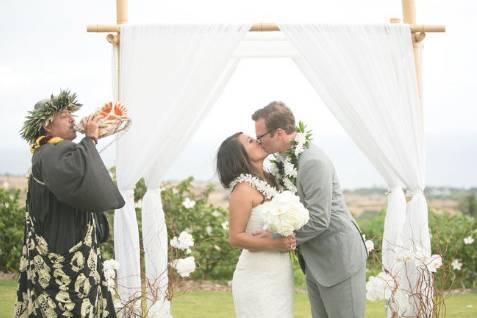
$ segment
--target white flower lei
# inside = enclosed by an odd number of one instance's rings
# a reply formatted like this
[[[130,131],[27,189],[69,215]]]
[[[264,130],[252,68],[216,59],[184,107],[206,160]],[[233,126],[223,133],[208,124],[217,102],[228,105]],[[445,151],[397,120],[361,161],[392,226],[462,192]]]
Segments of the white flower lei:
[[[301,154],[310,146],[312,138],[312,134],[310,130],[305,130],[306,126],[300,121],[296,129],[295,139],[291,142],[292,146],[287,151],[280,153],[274,155],[274,159],[271,162],[271,167],[270,172],[276,179],[280,187],[293,193],[297,193],[296,183],[298,160]]]
[[[279,193],[277,189],[265,181],[261,180],[257,177],[250,174],[241,174],[240,176],[236,178],[231,182],[229,186],[233,189],[238,183],[245,182],[249,183],[250,185],[258,191],[263,194],[266,199],[272,199],[275,195]]]

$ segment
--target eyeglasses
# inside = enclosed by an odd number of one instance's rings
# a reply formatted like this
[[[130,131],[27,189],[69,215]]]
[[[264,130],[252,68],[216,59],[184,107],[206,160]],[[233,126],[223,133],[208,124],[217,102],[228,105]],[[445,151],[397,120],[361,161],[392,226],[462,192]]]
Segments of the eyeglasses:
[[[257,142],[261,143],[261,139],[265,136],[269,134],[275,130],[275,129],[276,128],[272,129],[263,134],[256,136],[256,138]]]

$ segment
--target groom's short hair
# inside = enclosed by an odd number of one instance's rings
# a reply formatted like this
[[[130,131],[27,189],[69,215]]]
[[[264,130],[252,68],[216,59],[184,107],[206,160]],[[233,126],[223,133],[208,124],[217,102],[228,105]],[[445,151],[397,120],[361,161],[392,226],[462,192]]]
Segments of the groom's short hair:
[[[252,119],[256,121],[263,118],[265,122],[266,127],[268,131],[279,128],[283,129],[287,134],[291,134],[296,130],[295,125],[295,119],[293,114],[289,107],[286,106],[284,102],[278,101],[274,101],[266,106],[258,110],[252,115]],[[271,134],[273,137],[273,132]]]

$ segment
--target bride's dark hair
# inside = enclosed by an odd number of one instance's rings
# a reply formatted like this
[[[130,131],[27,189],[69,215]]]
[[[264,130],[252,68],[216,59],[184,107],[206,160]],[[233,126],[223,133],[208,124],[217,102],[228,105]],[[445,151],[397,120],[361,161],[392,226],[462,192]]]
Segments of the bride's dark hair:
[[[238,139],[242,132],[238,132],[225,139],[220,146],[217,153],[217,171],[220,182],[225,188],[229,188],[231,182],[236,178],[242,174],[250,174],[256,176],[261,179],[256,170],[255,170],[245,149]],[[269,179],[270,175],[266,174],[267,179]],[[270,182],[272,180],[265,180]]]

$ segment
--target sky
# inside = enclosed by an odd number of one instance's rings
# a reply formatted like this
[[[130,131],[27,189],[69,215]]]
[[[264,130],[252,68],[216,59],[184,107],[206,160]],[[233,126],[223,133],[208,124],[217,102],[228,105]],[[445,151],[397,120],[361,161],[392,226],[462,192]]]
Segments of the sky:
[[[105,41],[106,34],[86,33],[86,24],[113,24],[115,20],[115,1],[15,0],[1,0],[0,5],[0,116],[2,120],[0,150],[0,173],[24,175],[29,167],[30,154],[25,143],[18,134],[27,111],[32,109],[35,102],[67,87],[77,93],[84,106],[78,117],[89,114],[111,98],[111,45]],[[475,77],[477,73],[477,25],[474,21],[477,15],[477,2],[473,0],[417,0],[417,22],[425,24],[446,24],[447,33],[429,33],[424,41],[423,62],[425,125],[427,140],[427,170],[426,177],[428,185],[466,187],[477,186],[477,170],[474,166],[477,158],[477,81]],[[217,147],[224,138],[239,130],[254,135],[250,113],[274,100],[282,100],[290,106],[298,119],[304,120],[314,133],[314,139],[332,158],[344,187],[349,188],[385,185],[382,178],[356,147],[330,113],[314,90],[289,58],[248,58],[242,60],[210,113],[168,173],[165,179],[180,179],[190,175],[202,180],[214,180],[214,159]],[[129,2],[129,23],[252,23],[263,22],[288,23],[387,23],[391,17],[401,17],[401,0],[325,0],[266,1],[190,0],[157,1],[135,0]],[[114,145],[101,153],[107,165],[114,165]],[[100,150],[108,141],[99,144]]]

